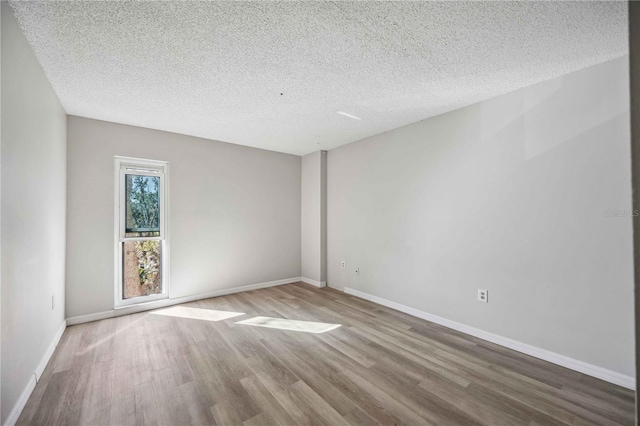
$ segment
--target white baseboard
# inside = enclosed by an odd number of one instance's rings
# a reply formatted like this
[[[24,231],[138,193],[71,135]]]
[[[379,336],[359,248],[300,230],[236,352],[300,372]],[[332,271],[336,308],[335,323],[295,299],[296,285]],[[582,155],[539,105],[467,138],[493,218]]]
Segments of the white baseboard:
[[[36,382],[39,382],[40,379],[58,344],[67,326],[66,321],[63,321],[52,341],[43,358],[37,368],[35,372]]]
[[[105,319],[169,306],[189,302],[215,297],[264,288],[293,283],[302,281],[302,277],[294,277],[286,279],[249,285],[225,289],[194,295],[160,300],[137,305],[132,305],[107,311],[67,318],[67,325],[73,325]]]
[[[27,403],[30,396],[35,388],[36,384],[35,373],[30,379],[27,385],[21,394],[18,400],[12,409],[4,423],[3,426],[14,426]]]
[[[413,308],[375,296],[351,288],[345,287],[344,292],[399,311],[485,340],[499,345],[570,369],[632,390],[636,388],[635,378],[601,367],[594,365],[559,354],[485,331]]]
[[[303,282],[314,286],[320,288],[326,287],[326,281],[321,281],[323,282],[313,280],[305,277],[301,277],[300,280]]]
[[[12,409],[4,423],[4,426],[14,426],[27,403],[37,383],[40,379],[58,344],[66,328],[66,321],[63,321],[44,355],[29,381]]]

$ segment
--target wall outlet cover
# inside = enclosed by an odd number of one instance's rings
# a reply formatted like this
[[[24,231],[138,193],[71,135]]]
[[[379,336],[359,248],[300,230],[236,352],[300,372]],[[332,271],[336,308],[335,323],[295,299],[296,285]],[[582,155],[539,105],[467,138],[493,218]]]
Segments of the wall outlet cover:
[[[483,303],[488,303],[488,291],[483,289],[478,289],[478,301],[485,302]]]

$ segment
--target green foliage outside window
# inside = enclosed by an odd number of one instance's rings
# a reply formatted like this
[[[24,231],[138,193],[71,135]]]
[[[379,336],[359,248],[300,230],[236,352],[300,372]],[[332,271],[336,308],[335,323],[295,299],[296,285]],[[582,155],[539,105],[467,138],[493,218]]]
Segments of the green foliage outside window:
[[[159,177],[154,176],[134,175],[126,175],[126,233],[141,233],[138,235],[126,235],[131,237],[138,236],[158,236],[160,229],[160,211],[159,188]]]
[[[156,240],[146,240],[144,241],[136,241],[136,252],[138,263],[138,273],[140,281],[140,285],[144,287],[145,294],[157,294],[160,290],[160,242]]]

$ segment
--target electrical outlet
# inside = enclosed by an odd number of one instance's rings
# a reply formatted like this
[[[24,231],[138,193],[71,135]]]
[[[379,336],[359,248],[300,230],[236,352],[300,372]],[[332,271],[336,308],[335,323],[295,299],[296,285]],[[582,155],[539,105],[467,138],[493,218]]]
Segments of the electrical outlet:
[[[488,303],[488,291],[483,289],[478,289],[478,301],[485,302],[483,303]]]
[[[360,270],[358,266],[355,270],[355,275],[358,276],[360,275]]]
[[[51,309],[53,310],[55,307],[55,295],[52,295],[51,300]]]
[[[346,268],[346,263],[347,262],[343,261],[341,263],[341,268],[344,269]]]

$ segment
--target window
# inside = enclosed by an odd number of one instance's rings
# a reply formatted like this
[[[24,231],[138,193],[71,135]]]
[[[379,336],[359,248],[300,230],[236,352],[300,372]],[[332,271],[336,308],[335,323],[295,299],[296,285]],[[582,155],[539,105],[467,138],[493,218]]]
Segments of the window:
[[[120,307],[168,298],[168,231],[167,221],[168,203],[167,190],[168,162],[116,157],[115,164],[116,193],[115,198],[115,233],[116,237],[115,258],[116,277],[115,284],[115,307]]]

